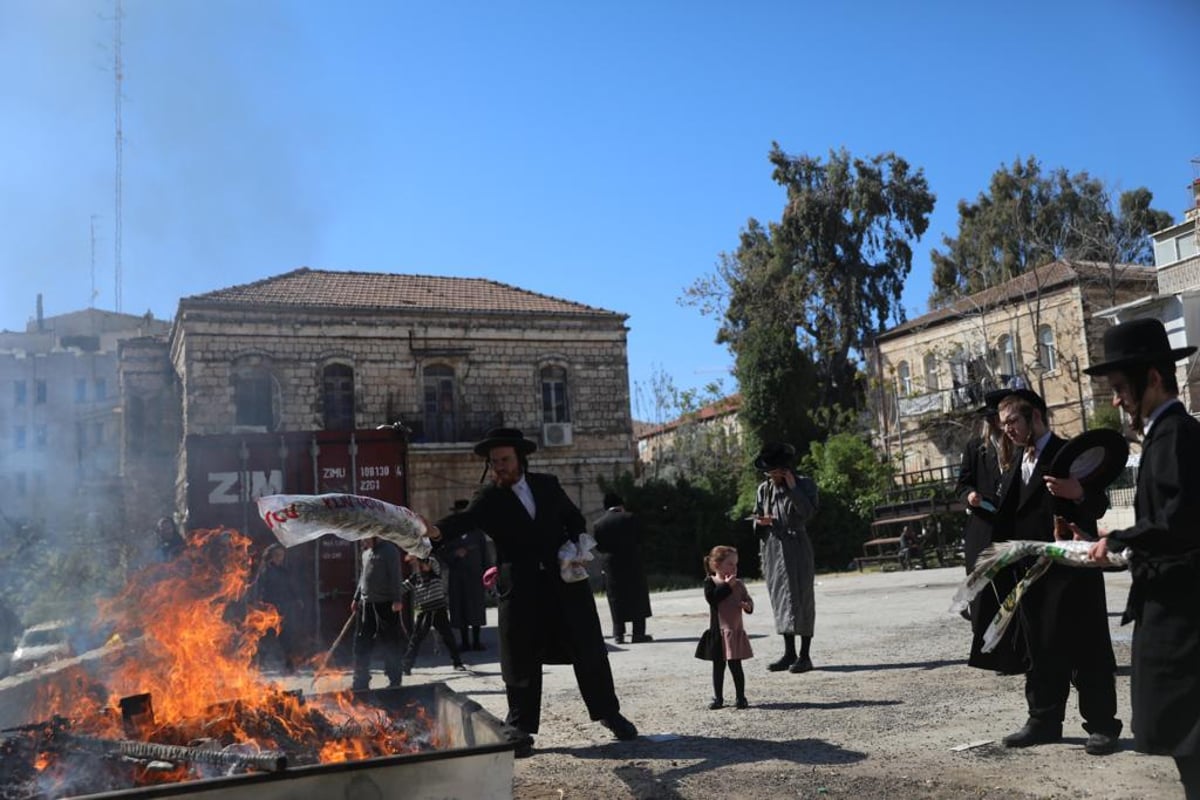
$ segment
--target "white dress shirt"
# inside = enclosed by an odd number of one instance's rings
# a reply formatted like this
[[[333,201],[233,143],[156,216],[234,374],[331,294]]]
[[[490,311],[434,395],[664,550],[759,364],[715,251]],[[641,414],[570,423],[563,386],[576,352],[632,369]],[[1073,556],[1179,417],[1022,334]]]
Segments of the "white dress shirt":
[[[1036,441],[1034,448],[1026,448],[1022,458],[1022,480],[1024,484],[1028,483],[1034,471],[1039,457],[1045,445],[1051,436],[1051,432],[1048,430]]]
[[[512,487],[512,489],[527,511],[532,520],[536,518],[536,506],[531,488],[526,481],[523,474],[520,479]]]

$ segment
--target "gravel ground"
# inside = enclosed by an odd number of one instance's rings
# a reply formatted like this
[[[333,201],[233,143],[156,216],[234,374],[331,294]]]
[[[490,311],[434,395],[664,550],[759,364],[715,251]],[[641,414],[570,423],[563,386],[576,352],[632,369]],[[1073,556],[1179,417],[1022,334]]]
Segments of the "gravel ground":
[[[781,653],[781,639],[774,634],[764,585],[748,585],[760,611],[745,618],[757,657],[745,662],[750,709],[707,709],[711,694],[710,664],[693,658],[694,643],[709,619],[700,588],[652,595],[651,643],[609,647],[623,712],[637,725],[642,736],[631,742],[614,742],[604,728],[588,719],[569,666],[546,667],[542,724],[533,757],[516,761],[513,794],[519,800],[586,798],[967,798],[1183,798],[1172,760],[1133,753],[1127,726],[1119,753],[1105,757],[1088,756],[1073,693],[1061,743],[1020,750],[1002,748],[998,739],[1024,724],[1023,678],[996,675],[964,666],[971,636],[966,621],[946,611],[963,570],[947,569],[820,576],[817,586],[817,629],[811,653],[817,669],[805,674],[769,673],[765,665]],[[473,672],[452,672],[445,656],[427,650],[408,682],[443,681],[502,718],[506,709],[494,641],[494,608],[484,638],[490,650],[465,654]],[[1129,726],[1129,627],[1116,627],[1129,587],[1128,573],[1107,573],[1108,598],[1118,665],[1119,714]],[[608,629],[606,600],[598,598],[601,617]]]

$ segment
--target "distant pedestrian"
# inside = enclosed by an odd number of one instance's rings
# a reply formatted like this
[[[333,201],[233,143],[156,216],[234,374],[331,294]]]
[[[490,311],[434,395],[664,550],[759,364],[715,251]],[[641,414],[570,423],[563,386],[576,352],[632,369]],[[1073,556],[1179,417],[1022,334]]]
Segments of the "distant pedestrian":
[[[286,565],[286,552],[284,546],[274,542],[264,550],[258,572],[251,590],[251,597],[254,602],[267,604],[275,608],[279,616],[279,631],[268,631],[260,641],[258,651],[261,660],[266,660],[271,651],[276,649],[284,674],[294,673],[300,658],[300,643],[297,631],[304,605],[300,594]]]
[[[462,651],[486,649],[481,640],[481,628],[486,622],[486,594],[482,579],[484,573],[492,564],[488,539],[482,530],[476,528],[462,532],[451,539],[440,541],[436,553],[445,568],[449,609],[449,621],[451,626],[458,629],[461,639],[460,647]],[[454,502],[452,512],[464,511],[470,502],[464,499]]]
[[[796,451],[792,445],[784,443],[768,443],[758,454],[753,465],[764,472],[766,479],[757,488],[754,516],[755,528],[760,540],[760,560],[772,608],[777,633],[782,634],[785,649],[782,658],[768,665],[768,670],[801,673],[814,669],[809,652],[815,625],[815,558],[805,524],[818,510],[818,491],[814,481],[795,472]],[[801,649],[797,655],[794,639],[798,634],[801,638]]]
[[[638,517],[628,510],[620,496],[611,492],[604,495],[605,514],[593,525],[593,535],[597,543],[597,550],[606,554],[604,570],[606,580],[605,587],[613,623],[613,636],[616,643],[623,644],[625,640],[625,622],[631,622],[632,643],[651,642],[653,637],[646,634],[646,619],[652,615],[648,586],[641,555],[641,543],[644,537],[644,530]]]
[[[441,566],[436,558],[422,559],[410,554],[406,558],[415,568],[403,585],[403,596],[411,603],[414,610],[414,625],[403,661],[403,673],[410,674],[424,640],[431,628],[437,632],[450,653],[454,669],[465,670],[449,621],[447,596],[441,574]]]
[[[356,613],[356,627],[353,648],[354,673],[351,688],[357,691],[369,689],[371,660],[377,645],[382,649],[385,673],[390,687],[400,687],[402,678],[401,632],[402,588],[401,551],[395,544],[375,537],[360,539],[362,564],[359,582],[351,605],[352,613]]]
[[[724,707],[723,687],[726,664],[733,679],[736,694],[735,705],[740,710],[748,707],[742,660],[754,657],[743,623],[743,613],[753,613],[754,603],[741,579],[737,577],[738,555],[736,548],[716,545],[703,560],[707,575],[704,582],[705,598],[710,608],[710,626],[697,646],[696,657],[713,662],[712,674],[713,696],[709,708],[714,710]]]

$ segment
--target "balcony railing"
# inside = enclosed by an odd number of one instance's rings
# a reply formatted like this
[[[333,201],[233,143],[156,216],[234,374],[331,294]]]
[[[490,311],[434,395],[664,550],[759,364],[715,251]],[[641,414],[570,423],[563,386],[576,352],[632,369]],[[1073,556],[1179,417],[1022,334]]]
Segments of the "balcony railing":
[[[911,417],[934,413],[944,414],[972,409],[984,404],[987,392],[997,388],[994,380],[983,380],[955,386],[951,388],[915,395],[904,396],[897,398],[898,411],[901,417]]]
[[[504,426],[504,418],[501,412],[487,411],[485,412],[461,412],[450,415],[423,415],[409,414],[401,415],[401,420],[408,430],[408,442],[413,443],[455,443],[474,442],[483,439],[489,429]]]

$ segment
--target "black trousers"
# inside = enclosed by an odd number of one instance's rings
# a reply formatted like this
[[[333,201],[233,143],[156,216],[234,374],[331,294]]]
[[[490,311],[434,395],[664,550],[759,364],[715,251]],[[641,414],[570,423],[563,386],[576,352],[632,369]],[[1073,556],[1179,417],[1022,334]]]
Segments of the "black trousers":
[[[1049,726],[1063,724],[1071,686],[1074,685],[1078,693],[1080,714],[1084,719],[1084,729],[1090,733],[1095,732],[1118,736],[1123,724],[1116,718],[1117,702],[1114,674],[1111,670],[1080,668],[1073,671],[1035,668],[1026,673],[1025,692],[1031,721]]]
[[[402,678],[401,625],[399,613],[393,611],[389,602],[359,604],[353,648],[354,671],[352,689],[363,690],[369,688],[371,661],[376,645],[382,649],[385,673],[391,685],[399,686]]]
[[[419,611],[416,617],[407,652],[404,658],[404,665],[410,668],[414,664],[422,643],[432,627],[436,631],[449,652],[455,665],[461,664],[461,656],[453,635],[449,620],[447,608],[438,609]]]
[[[637,637],[645,636],[646,626],[646,617],[633,619],[631,624],[632,630],[632,636]],[[624,620],[618,619],[615,614],[613,617],[613,628],[614,636],[624,636],[626,628]]]
[[[602,663],[575,663],[573,667],[577,683],[591,720],[608,719],[619,712],[619,702],[616,695],[609,663],[606,657]],[[507,722],[527,734],[537,734],[540,724],[542,686],[542,671],[540,667],[524,686],[505,684],[508,705]]]

